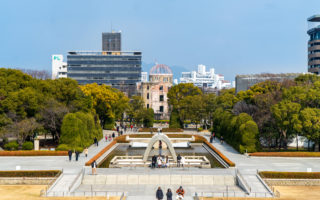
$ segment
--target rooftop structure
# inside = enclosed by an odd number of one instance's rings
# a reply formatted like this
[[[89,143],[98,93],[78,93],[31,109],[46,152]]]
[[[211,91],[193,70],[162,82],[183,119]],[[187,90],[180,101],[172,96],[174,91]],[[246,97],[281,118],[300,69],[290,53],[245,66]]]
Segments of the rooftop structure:
[[[111,32],[107,33],[102,33],[102,50],[105,51],[121,51],[121,32]]]
[[[52,55],[52,79],[65,78],[67,78],[67,63],[65,62],[63,62],[63,55],[62,55],[58,54],[60,55]]]
[[[171,69],[167,65],[161,64],[156,64],[156,65],[152,67],[150,71],[150,75],[168,75],[166,74],[170,75],[170,74],[172,75],[173,74]]]

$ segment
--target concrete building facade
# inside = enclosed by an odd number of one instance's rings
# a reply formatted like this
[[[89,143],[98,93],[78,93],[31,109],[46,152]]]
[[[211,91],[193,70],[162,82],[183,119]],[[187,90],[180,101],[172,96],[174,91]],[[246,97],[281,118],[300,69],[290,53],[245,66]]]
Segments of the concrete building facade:
[[[209,71],[206,71],[206,67],[207,66],[199,64],[201,65],[198,65],[198,71],[184,72],[183,71],[180,79],[180,83],[192,83],[196,86],[200,88],[212,88],[220,90],[220,89],[227,88],[231,88],[232,86],[230,81],[228,81],[224,80],[224,76],[220,74],[215,74],[215,72],[214,68],[210,68]]]
[[[65,62],[63,62],[63,55],[62,55],[58,54],[60,55],[52,55],[52,79],[65,78],[67,78],[67,63]]]
[[[315,15],[308,18],[308,26],[309,24],[308,32],[307,32],[310,38],[309,37],[308,46],[308,72],[314,73],[316,74],[320,74],[320,15]]]
[[[285,74],[261,74],[241,75],[237,75],[236,78],[236,93],[238,93],[240,91],[245,91],[249,89],[252,86],[258,83],[269,80],[271,81],[275,81],[282,82],[286,80],[293,80],[300,75],[302,74],[300,73],[287,73]]]
[[[88,84],[92,83],[103,84],[109,85],[120,90],[120,91],[125,92],[129,96],[135,95],[137,91],[136,90],[136,84],[141,81],[141,64],[142,52],[109,52],[105,51],[99,52],[78,52],[69,52],[67,57],[68,69],[68,77],[76,80],[80,84]]]
[[[138,87],[138,89],[145,103],[146,108],[153,108],[155,115],[155,119],[159,120],[162,119],[169,119],[169,108],[167,95],[169,90],[173,84],[173,74],[171,70],[168,66],[161,64],[157,64],[150,70],[149,81],[147,82],[141,82]]]
[[[102,51],[121,51],[121,32],[109,32],[107,33],[102,33]]]

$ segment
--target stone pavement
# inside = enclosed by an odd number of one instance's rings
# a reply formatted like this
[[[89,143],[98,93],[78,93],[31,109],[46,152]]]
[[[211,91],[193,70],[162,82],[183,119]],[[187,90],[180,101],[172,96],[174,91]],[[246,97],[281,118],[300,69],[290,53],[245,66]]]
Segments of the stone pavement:
[[[320,171],[320,158],[298,158],[264,157],[247,157],[235,151],[232,147],[225,143],[221,145],[219,140],[213,141],[213,145],[229,158],[231,161],[235,162],[237,168],[251,188],[253,192],[266,192],[265,188],[257,178],[256,175],[257,170],[290,171],[297,171],[306,172],[308,167],[315,171]],[[17,166],[21,166],[21,170],[36,170],[63,169],[64,173],[59,182],[52,189],[52,191],[66,191],[77,175],[82,169],[85,163],[110,143],[103,140],[99,140],[99,146],[97,147],[93,145],[89,147],[89,154],[87,158],[81,154],[78,162],[74,161],[74,155],[72,160],[70,163],[67,156],[22,157],[0,157],[0,170],[15,170]],[[166,175],[171,174],[177,175],[198,174],[235,174],[233,169],[208,169],[208,172],[204,169],[172,169],[172,171],[168,171],[160,169],[156,170],[136,168],[138,169],[129,168],[119,169],[102,169],[98,169],[98,174],[125,174],[129,175],[150,174],[157,174],[157,173]],[[155,192],[158,185],[140,185],[127,186],[119,185],[104,187],[107,185],[100,185],[98,184],[91,187],[94,189],[110,190],[131,191],[131,196],[127,199],[137,199],[141,200],[146,199],[154,199]],[[225,188],[219,188],[219,186],[195,186],[191,185],[186,187],[186,190],[190,192],[189,196],[192,192],[203,191],[207,190],[217,192],[221,190],[225,191]],[[165,190],[169,187],[175,189],[179,185],[171,184],[160,184]],[[85,185],[81,185],[78,190],[87,190],[92,186]],[[90,167],[86,167],[86,173],[87,175],[91,173]],[[192,131],[184,131],[188,134],[200,134]],[[112,134],[112,131],[104,131],[104,134]],[[233,190],[240,190],[236,186]],[[206,139],[210,139],[207,135]],[[130,131],[129,134],[134,133]]]

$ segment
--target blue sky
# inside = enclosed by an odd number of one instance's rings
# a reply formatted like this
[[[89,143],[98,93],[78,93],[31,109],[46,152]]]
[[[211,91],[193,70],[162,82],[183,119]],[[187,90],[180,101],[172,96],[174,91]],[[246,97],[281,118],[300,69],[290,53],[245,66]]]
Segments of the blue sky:
[[[65,54],[72,50],[101,50],[101,32],[109,31],[112,23],[114,30],[122,30],[122,50],[138,50],[143,52],[143,61],[148,64],[155,61],[172,66],[180,66],[190,69],[195,69],[197,64],[203,64],[214,67],[217,73],[223,73],[228,80],[233,80],[236,74],[258,73],[265,72],[277,73],[282,72],[307,72],[307,44],[308,36],[306,32],[308,27],[306,19],[311,15],[320,14],[320,0],[314,0],[205,0],[122,0],[53,0],[1,0],[0,9],[0,66],[51,70],[51,54]]]

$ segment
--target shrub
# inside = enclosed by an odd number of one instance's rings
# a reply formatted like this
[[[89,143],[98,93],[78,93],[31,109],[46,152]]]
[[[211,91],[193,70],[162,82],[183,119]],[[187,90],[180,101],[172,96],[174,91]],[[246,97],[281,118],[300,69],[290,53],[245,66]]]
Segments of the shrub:
[[[79,151],[77,152],[82,153],[84,149],[85,148],[79,147],[77,147],[76,146],[75,151]]]
[[[114,141],[116,141],[118,143],[128,143],[130,142],[126,140],[126,135],[121,135],[123,136],[119,136],[114,139]],[[137,135],[139,134],[134,134]],[[130,136],[131,138],[131,135]]]
[[[154,120],[154,123],[169,123],[169,120]]]
[[[4,148],[7,150],[17,150],[19,146],[19,144],[15,141],[11,141],[13,142],[10,142],[4,145]]]
[[[181,134],[168,134],[166,135],[170,138],[191,138],[192,136],[193,135]],[[132,134],[128,136],[131,138],[149,138],[153,137],[153,134]],[[120,137],[116,138],[117,139]]]
[[[90,113],[76,112],[78,113],[70,113],[66,115],[63,119],[61,130],[61,132],[60,143],[65,144],[67,144],[70,148],[83,147],[89,146],[93,143],[93,139],[96,137],[98,139],[102,138],[103,134],[102,135],[102,130],[99,124],[94,121],[94,116]]]
[[[61,144],[54,150],[59,151],[67,151],[72,149],[67,145],[65,144]]]
[[[152,108],[148,108],[150,109],[147,109],[143,112],[145,112],[144,115],[143,123],[144,127],[153,127],[154,119],[154,112]]]
[[[207,141],[204,137],[196,135],[194,135],[195,141],[192,142],[195,143],[205,143],[203,142]]]
[[[203,129],[204,128],[200,127],[198,128],[198,132],[204,131],[203,130]]]
[[[68,154],[68,152],[66,151],[37,151],[30,150],[26,151],[0,151],[0,156],[67,156]]]
[[[0,177],[54,177],[60,173],[62,172],[59,170],[46,170],[28,171],[22,171],[18,170],[20,171],[0,171]]]
[[[103,127],[105,130],[113,130],[115,125],[115,120],[112,118],[110,118],[106,120]]]
[[[169,127],[172,128],[183,128],[183,123],[181,122],[179,114],[177,110],[175,109],[173,109],[170,116]]]
[[[24,150],[32,150],[34,146],[32,142],[28,141],[28,142],[23,143],[22,148]]]
[[[261,171],[263,172],[259,172],[259,175],[264,178],[279,179],[320,179],[320,172],[283,172],[265,171]]]

